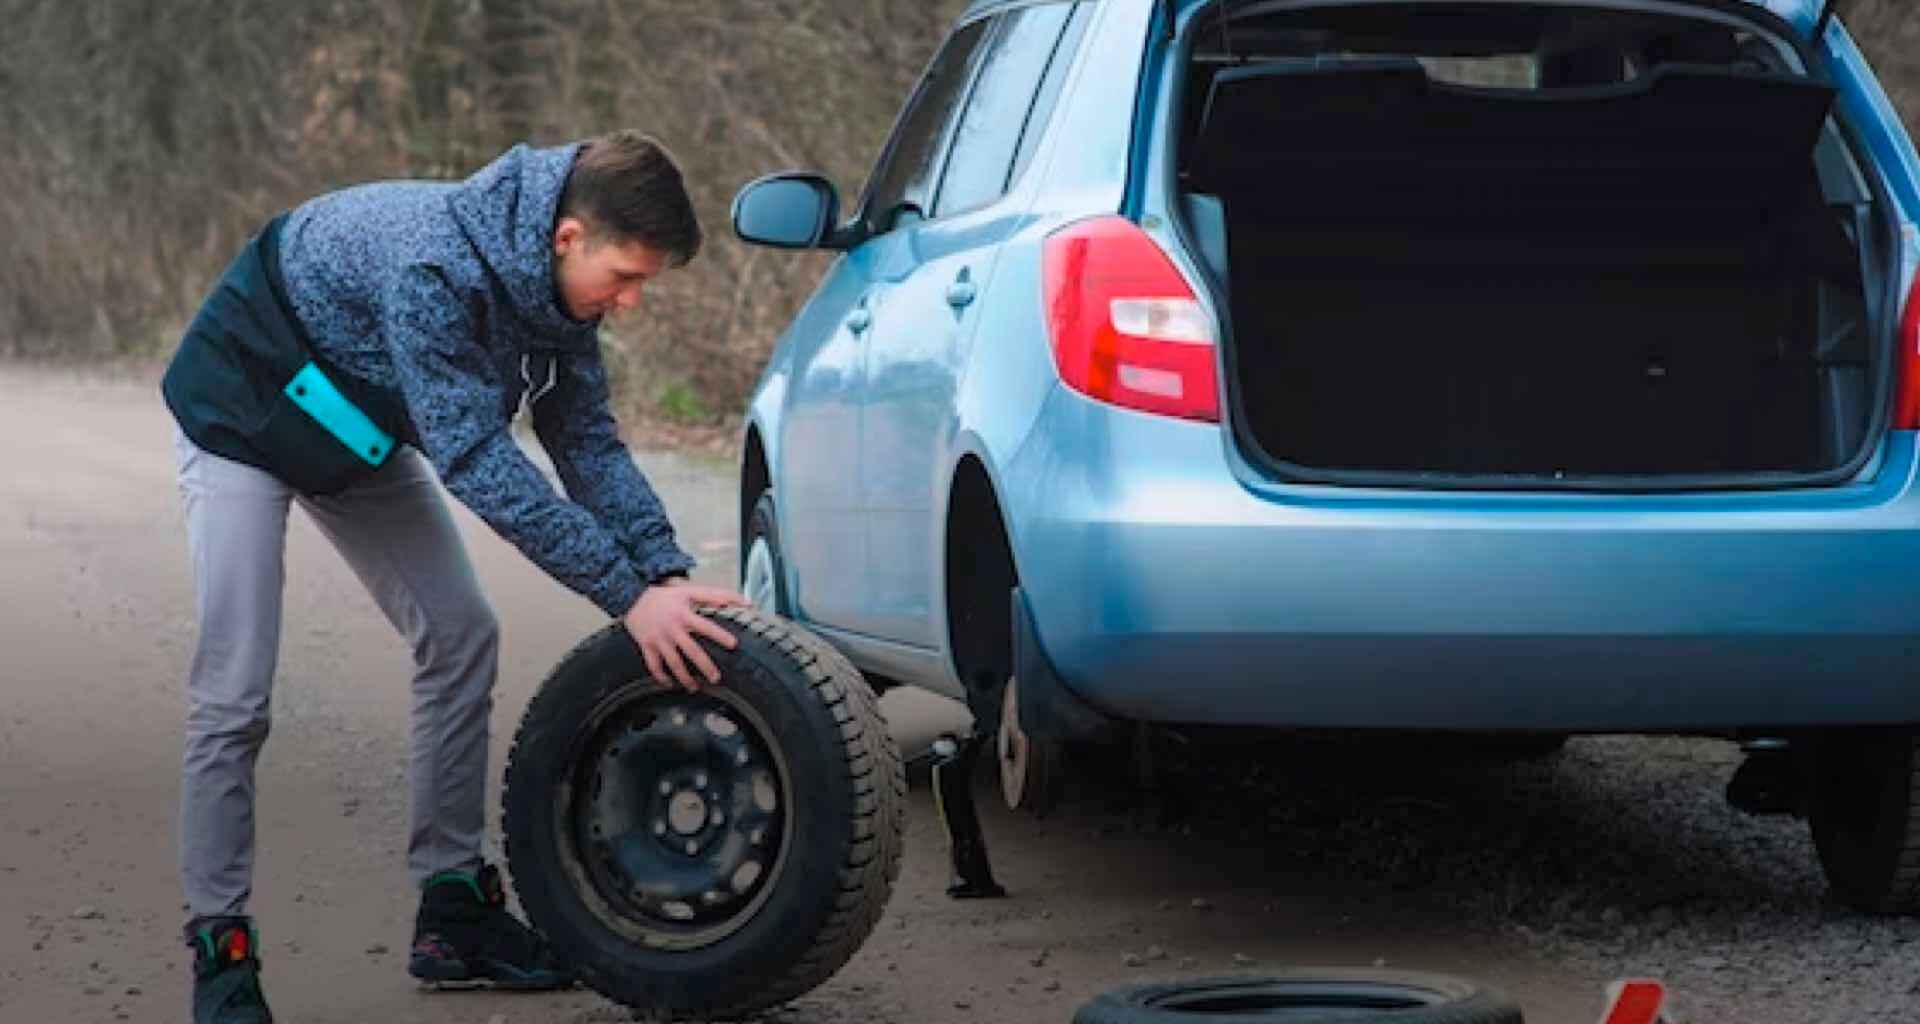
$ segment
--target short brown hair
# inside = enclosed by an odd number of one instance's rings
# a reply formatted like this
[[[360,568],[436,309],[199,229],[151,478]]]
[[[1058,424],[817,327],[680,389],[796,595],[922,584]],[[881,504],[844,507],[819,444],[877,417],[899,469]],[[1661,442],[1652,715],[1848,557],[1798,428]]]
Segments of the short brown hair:
[[[668,254],[670,266],[683,266],[697,254],[703,236],[680,170],[669,151],[657,139],[636,130],[620,130],[586,141],[578,152],[560,198],[558,216],[574,216],[587,224],[591,233],[641,243]]]

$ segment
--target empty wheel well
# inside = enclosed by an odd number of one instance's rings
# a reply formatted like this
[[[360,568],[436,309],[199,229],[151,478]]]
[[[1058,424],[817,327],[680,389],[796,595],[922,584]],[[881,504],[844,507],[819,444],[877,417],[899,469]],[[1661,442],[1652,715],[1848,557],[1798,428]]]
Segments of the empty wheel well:
[[[739,550],[740,557],[744,560],[746,555],[746,533],[755,503],[770,484],[770,473],[767,466],[764,448],[756,428],[750,428],[747,434],[741,464],[741,483],[738,514]]]
[[[991,695],[1013,672],[1011,591],[1018,578],[998,500],[982,463],[969,457],[958,467],[949,499],[945,551],[947,627],[956,673],[971,694]]]

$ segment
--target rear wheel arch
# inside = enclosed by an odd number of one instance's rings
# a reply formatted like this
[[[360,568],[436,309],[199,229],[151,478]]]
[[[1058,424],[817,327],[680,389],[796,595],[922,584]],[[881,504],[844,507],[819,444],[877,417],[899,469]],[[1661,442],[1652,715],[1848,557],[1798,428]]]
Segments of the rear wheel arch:
[[[970,453],[956,465],[948,495],[943,550],[945,621],[950,658],[955,675],[965,686],[971,702],[983,697],[993,698],[1013,671],[1012,588],[1018,584],[1019,574],[1000,499],[984,461]]]

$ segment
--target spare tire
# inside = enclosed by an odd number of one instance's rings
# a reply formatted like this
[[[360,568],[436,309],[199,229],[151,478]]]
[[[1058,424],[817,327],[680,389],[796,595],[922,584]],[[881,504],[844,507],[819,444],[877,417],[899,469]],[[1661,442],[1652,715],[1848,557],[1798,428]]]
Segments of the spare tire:
[[[722,683],[691,694],[650,676],[625,627],[615,624],[582,642],[545,679],[525,711],[507,761],[503,814],[507,865],[526,915],[585,984],[609,998],[657,1018],[728,1018],[746,1015],[792,1000],[832,976],[865,941],[882,912],[898,874],[904,827],[905,780],[902,762],[868,685],[843,655],[793,624],[747,608],[707,611],[739,640],[733,652],[706,645],[722,673]]]
[[[1073,1024],[1258,1024],[1368,1021],[1383,1024],[1524,1024],[1521,1010],[1501,993],[1471,981],[1439,974],[1374,969],[1298,968],[1268,974],[1131,985],[1105,993],[1080,1007]]]

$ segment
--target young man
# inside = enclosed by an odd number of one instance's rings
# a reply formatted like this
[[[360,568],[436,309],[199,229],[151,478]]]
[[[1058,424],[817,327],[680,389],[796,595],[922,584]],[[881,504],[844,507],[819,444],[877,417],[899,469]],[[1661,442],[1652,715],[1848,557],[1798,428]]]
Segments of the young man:
[[[507,912],[497,870],[482,859],[489,720],[499,633],[438,487],[443,486],[547,573],[625,623],[654,674],[691,688],[718,675],[699,640],[732,647],[731,635],[696,612],[697,605],[745,603],[734,593],[687,584],[690,566],[659,502],[617,435],[595,333],[604,313],[636,307],[649,280],[693,258],[702,237],[677,166],[654,140],[624,131],[553,149],[516,147],[462,183],[389,182],[322,195],[271,221],[227,270],[182,340],[161,388],[178,424],[176,450],[196,585],[199,632],[191,665],[180,829],[197,1024],[270,1022],[260,985],[257,946],[247,909],[253,856],[255,760],[266,736],[281,617],[284,535],[289,503],[299,503],[340,552],[414,651],[409,869],[421,892],[409,972],[428,981],[481,981],[527,989],[569,982],[537,936]],[[526,412],[567,493],[558,495],[510,436],[511,421]]]

